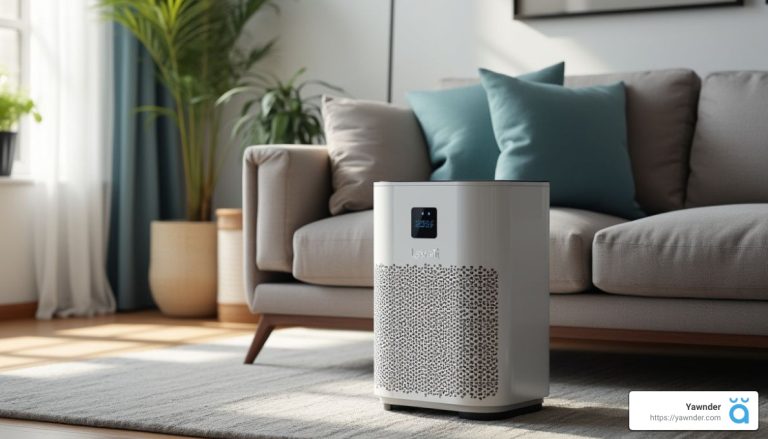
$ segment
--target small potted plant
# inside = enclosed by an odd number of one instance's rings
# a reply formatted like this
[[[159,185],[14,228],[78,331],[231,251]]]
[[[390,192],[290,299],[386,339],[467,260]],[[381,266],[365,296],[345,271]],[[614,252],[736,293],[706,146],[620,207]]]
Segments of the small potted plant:
[[[42,118],[36,110],[34,102],[21,91],[13,90],[7,83],[9,79],[5,76],[0,74],[0,176],[10,176],[11,174],[16,152],[17,134],[16,129],[21,118],[30,113],[38,123]]]
[[[226,103],[235,96],[243,97],[241,115],[235,122],[232,129],[232,137],[241,137],[244,146],[264,144],[309,144],[322,143],[324,139],[320,107],[318,102],[320,95],[303,96],[304,88],[311,84],[340,93],[345,93],[342,89],[322,81],[310,80],[297,83],[298,79],[305,73],[306,68],[301,68],[285,82],[276,77],[257,74],[246,75],[237,86],[226,92],[218,99],[217,104],[221,105]]]

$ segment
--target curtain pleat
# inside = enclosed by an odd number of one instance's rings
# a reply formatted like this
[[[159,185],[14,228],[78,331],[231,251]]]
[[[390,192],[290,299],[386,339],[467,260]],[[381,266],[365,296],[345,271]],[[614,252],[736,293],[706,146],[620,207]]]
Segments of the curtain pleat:
[[[154,65],[147,52],[130,33],[116,24],[113,33],[114,57],[114,112],[111,210],[107,268],[109,279],[116,297],[118,310],[136,310],[154,307],[148,283],[150,228],[151,221],[180,219],[184,218],[184,187],[177,127],[172,120],[147,113],[137,113],[136,107],[146,105],[170,106],[172,102],[170,95],[155,77]]]
[[[34,261],[38,304],[37,317],[44,320],[54,317],[91,316],[115,312],[115,303],[105,271],[108,204],[110,142],[111,136],[111,47],[107,43],[112,32],[94,12],[94,0],[73,0],[66,2],[54,2],[30,9],[30,84],[32,95],[43,115],[42,123],[28,126],[31,172],[36,182],[34,206]]]

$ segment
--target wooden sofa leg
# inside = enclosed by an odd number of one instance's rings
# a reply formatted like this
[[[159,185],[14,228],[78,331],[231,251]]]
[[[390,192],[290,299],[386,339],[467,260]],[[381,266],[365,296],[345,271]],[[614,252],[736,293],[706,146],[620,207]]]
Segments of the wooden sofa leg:
[[[297,326],[315,328],[373,331],[373,319],[367,318],[330,317],[320,316],[293,315],[279,314],[262,314],[260,322],[258,326],[253,340],[246,357],[245,364],[252,364],[255,360],[260,351],[274,328],[279,327],[288,327]]]
[[[253,364],[255,360],[275,326],[273,320],[269,314],[263,314],[257,327],[256,332],[245,359],[245,364]]]

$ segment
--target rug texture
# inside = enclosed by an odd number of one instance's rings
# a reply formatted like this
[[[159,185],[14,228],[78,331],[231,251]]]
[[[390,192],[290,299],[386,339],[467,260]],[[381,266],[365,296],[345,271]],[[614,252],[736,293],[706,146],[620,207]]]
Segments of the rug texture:
[[[731,433],[731,437],[764,437],[768,428],[768,363],[759,360],[698,358],[568,352],[553,352],[551,359],[551,394],[541,411],[502,421],[470,421],[439,411],[386,412],[372,393],[372,333],[294,329],[275,331],[254,366],[240,364],[251,338],[239,337],[206,344],[191,345],[125,354],[118,356],[0,372],[0,416],[5,417],[218,438],[395,438],[422,437],[469,438],[527,437],[729,437],[724,432],[674,432],[656,433],[628,431],[628,390],[756,390],[760,392],[760,431]]]

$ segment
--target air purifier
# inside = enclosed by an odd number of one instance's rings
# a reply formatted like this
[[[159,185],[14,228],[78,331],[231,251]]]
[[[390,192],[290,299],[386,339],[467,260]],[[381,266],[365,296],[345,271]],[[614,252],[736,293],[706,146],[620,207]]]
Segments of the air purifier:
[[[499,181],[375,182],[374,189],[374,391],[388,410],[409,407],[417,407],[453,411],[466,418],[491,419],[539,409],[549,390],[549,297],[548,280],[549,186],[546,182]]]

